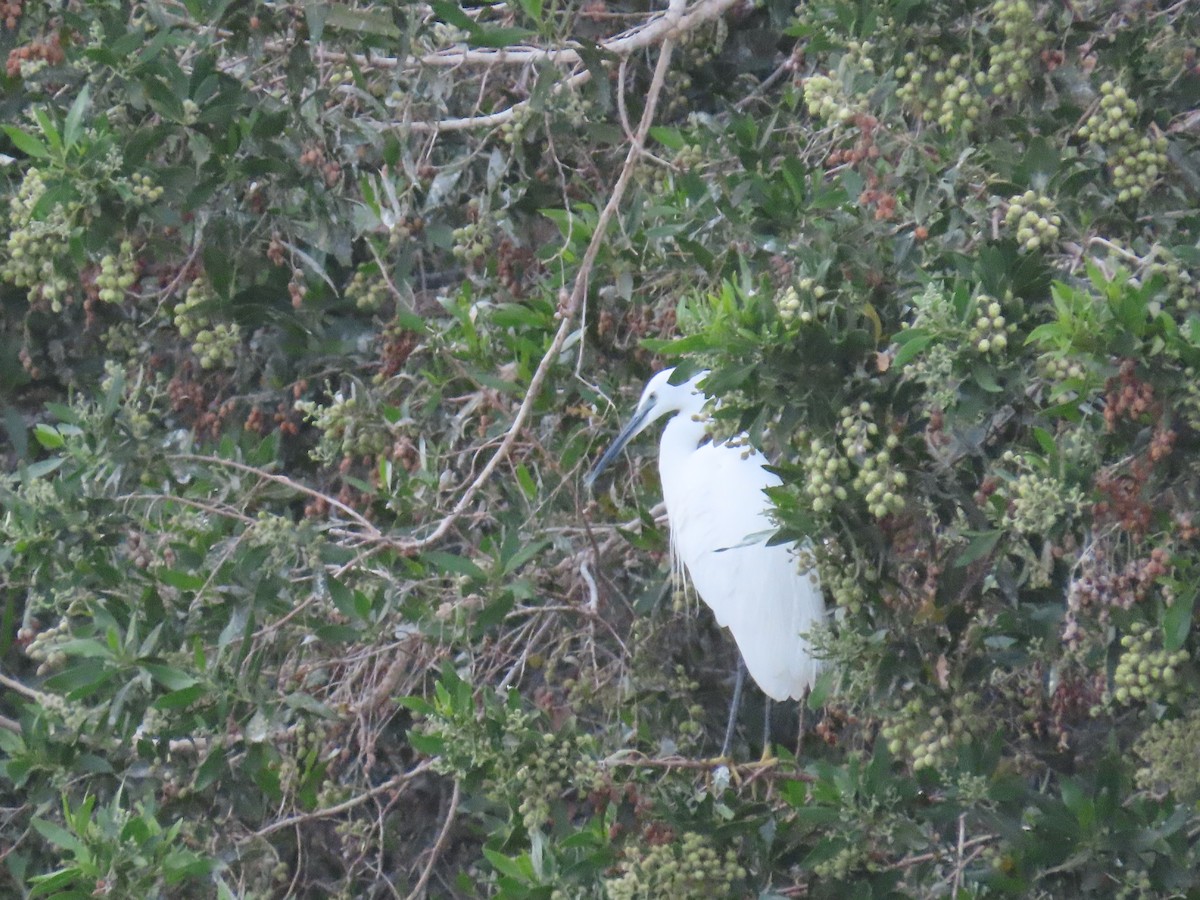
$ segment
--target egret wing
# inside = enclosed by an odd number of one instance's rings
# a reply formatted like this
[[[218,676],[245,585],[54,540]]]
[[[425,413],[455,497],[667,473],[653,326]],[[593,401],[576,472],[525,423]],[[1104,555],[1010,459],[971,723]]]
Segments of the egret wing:
[[[798,570],[794,548],[785,545],[767,546],[766,540],[775,528],[769,516],[770,502],[762,489],[780,484],[778,477],[763,468],[763,456],[740,447],[711,443],[697,448],[668,473],[664,471],[664,496],[669,514],[673,549],[685,566],[699,596],[712,609],[718,622],[731,630],[752,676],[767,695],[775,699],[798,697],[814,682],[819,666],[801,633],[809,631],[824,618],[824,601],[814,577]]]

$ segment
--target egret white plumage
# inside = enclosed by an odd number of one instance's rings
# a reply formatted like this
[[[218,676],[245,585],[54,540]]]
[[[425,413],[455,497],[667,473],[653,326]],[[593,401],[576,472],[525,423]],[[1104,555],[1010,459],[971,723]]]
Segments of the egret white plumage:
[[[703,414],[708,398],[699,387],[704,371],[677,386],[670,383],[673,367],[658,372],[647,384],[633,416],[587,476],[588,486],[632,438],[664,415],[674,413],[662,431],[659,467],[670,532],[673,571],[685,568],[700,598],[712,609],[718,623],[731,631],[750,675],[768,697],[777,700],[801,697],[813,684],[821,668],[805,635],[824,619],[825,603],[814,573],[799,570],[795,546],[767,544],[775,528],[770,516],[771,503],[763,489],[781,484],[779,477],[766,469],[763,455],[749,446],[708,440]],[[734,704],[741,687],[740,669]],[[723,753],[728,752],[729,731]]]

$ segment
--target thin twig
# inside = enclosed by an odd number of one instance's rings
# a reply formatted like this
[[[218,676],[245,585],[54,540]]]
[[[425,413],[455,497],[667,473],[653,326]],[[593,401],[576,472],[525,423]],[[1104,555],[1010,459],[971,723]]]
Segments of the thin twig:
[[[364,792],[338,804],[285,818],[271,823],[253,833],[254,837],[259,838],[299,824],[341,814],[361,805],[374,797],[402,787],[414,777],[427,771],[432,765],[432,760],[423,760],[411,770],[400,774]]]
[[[0,685],[18,693],[29,699],[37,701],[41,699],[41,695],[37,691],[18,681],[0,673]]]
[[[557,360],[587,293],[589,278],[609,224],[615,215],[640,158],[665,80],[673,48],[673,40],[667,38],[663,43],[647,96],[642,118],[620,173],[607,202],[600,215],[574,281],[573,290],[560,307],[560,325],[531,379],[530,384],[510,426],[497,449],[451,510],[427,537],[404,544],[404,552],[416,552],[440,541],[474,501],[476,496],[502,462],[506,460],[527,420],[551,368]],[[672,0],[667,16],[677,21],[682,12],[683,0]]]
[[[614,767],[644,768],[670,770],[691,770],[710,771],[722,765],[728,767],[732,775],[759,778],[783,778],[810,783],[816,780],[815,776],[796,770],[789,770],[781,767],[776,759],[769,765],[765,765],[761,762],[731,763],[725,760],[697,759],[676,756],[668,757],[648,757],[637,751],[621,751],[601,761],[602,765]]]
[[[327,502],[331,506],[340,510],[357,523],[374,539],[383,539],[383,536],[374,525],[356,510],[334,497],[316,490],[285,476],[273,473],[242,463],[219,457],[188,453],[171,454],[171,459],[176,459],[207,463],[235,469],[287,487],[293,490]]]
[[[892,870],[908,868],[923,863],[936,861],[945,857],[945,851],[940,849],[929,852],[903,858],[887,867]],[[987,834],[966,840],[962,844],[962,849],[965,850],[997,839],[997,835]]]
[[[442,827],[433,847],[430,852],[429,859],[419,879],[412,892],[408,895],[407,900],[416,900],[424,894],[436,863],[445,845],[455,818],[460,798],[460,782],[456,779],[454,783],[453,791],[449,804],[449,809]]]

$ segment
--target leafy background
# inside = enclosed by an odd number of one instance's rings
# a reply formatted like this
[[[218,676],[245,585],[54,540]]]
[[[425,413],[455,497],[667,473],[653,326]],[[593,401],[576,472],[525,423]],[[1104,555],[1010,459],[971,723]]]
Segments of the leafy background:
[[[0,884],[19,897],[563,897],[1190,896],[1200,889],[1196,602],[1200,332],[1198,9],[1188,2],[992,0],[611,3],[526,0],[502,5],[84,0],[54,5],[6,0],[0,34],[6,66],[0,104],[0,398],[7,441],[0,484]],[[820,642],[831,671],[804,705],[774,709],[779,761],[756,767],[763,706],[749,702],[728,780],[713,769],[735,655],[705,610],[668,582],[652,440],[644,440],[592,498],[580,479],[658,365],[708,366],[721,434],[745,429],[778,461],[780,538],[809,537],[834,618]]]

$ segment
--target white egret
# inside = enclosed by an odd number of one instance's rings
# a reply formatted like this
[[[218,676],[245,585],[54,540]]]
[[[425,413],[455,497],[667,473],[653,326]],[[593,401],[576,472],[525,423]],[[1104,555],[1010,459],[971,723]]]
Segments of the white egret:
[[[718,623],[731,631],[742,657],[722,756],[728,753],[745,669],[769,698],[779,700],[801,697],[813,684],[821,668],[805,635],[825,619],[825,603],[814,572],[799,570],[795,546],[767,544],[775,528],[770,517],[771,503],[763,489],[781,484],[780,478],[766,469],[763,454],[747,446],[708,440],[703,413],[709,398],[698,388],[705,371],[678,385],[670,384],[673,367],[658,372],[647,384],[633,416],[587,476],[588,487],[632,438],[662,416],[673,413],[662,432],[659,467],[669,526],[673,572],[685,568],[699,596],[712,610]]]

